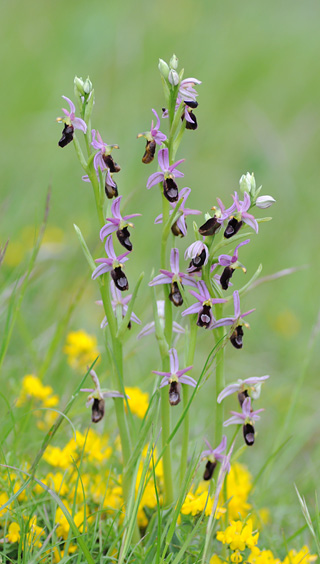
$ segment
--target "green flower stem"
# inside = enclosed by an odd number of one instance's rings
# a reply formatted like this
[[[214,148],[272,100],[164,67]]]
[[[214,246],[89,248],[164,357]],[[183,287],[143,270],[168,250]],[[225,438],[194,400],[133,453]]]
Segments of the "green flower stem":
[[[169,444],[165,447],[166,443],[169,443],[170,431],[170,425],[171,415],[170,411],[171,407],[168,398],[168,389],[166,385],[165,387],[161,389],[161,413],[162,429],[161,436],[162,434],[163,460],[164,483],[165,489],[165,505],[168,506],[172,504],[174,500],[172,473],[171,450],[171,445]],[[162,359],[162,369],[165,373],[170,371],[170,361],[168,355]]]
[[[225,347],[221,344],[217,349],[216,356],[216,399],[217,401],[218,396],[225,386],[224,369],[224,353]],[[216,401],[215,404],[216,405],[215,424],[215,444],[220,444],[222,437],[223,426],[224,416],[224,404],[222,401],[220,404]],[[217,344],[225,335],[226,333],[224,325],[215,329],[215,339]],[[223,316],[222,314],[223,308],[223,304],[216,304],[215,309],[216,318],[219,319]]]
[[[185,415],[183,425],[183,430],[182,449],[181,453],[180,474],[180,484],[182,485],[184,482],[187,469],[188,448],[189,442],[189,409]],[[192,324],[193,318],[190,324],[190,336],[188,344],[188,352],[186,362],[186,366],[193,365],[196,344],[196,340],[198,327],[195,322]],[[183,404],[184,410],[188,404],[189,398],[189,385],[183,385]]]

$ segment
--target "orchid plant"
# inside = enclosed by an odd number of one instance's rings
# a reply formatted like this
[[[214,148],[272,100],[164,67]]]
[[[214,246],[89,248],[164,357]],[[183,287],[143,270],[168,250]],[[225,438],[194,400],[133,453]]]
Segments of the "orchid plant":
[[[164,505],[173,505],[177,495],[174,477],[178,465],[177,456],[172,464],[172,447],[175,434],[172,430],[171,411],[180,409],[183,436],[179,465],[182,478],[187,468],[190,426],[189,419],[194,399],[200,387],[206,383],[195,361],[196,340],[199,332],[213,335],[215,368],[210,370],[215,382],[215,397],[212,402],[215,412],[214,449],[206,439],[207,449],[199,454],[199,461],[206,458],[205,479],[211,479],[219,462],[225,474],[229,469],[233,446],[222,433],[224,426],[234,425],[242,426],[246,445],[252,446],[255,439],[255,424],[262,409],[253,410],[252,402],[258,399],[261,385],[270,376],[250,376],[246,371],[246,378],[225,386],[224,357],[230,342],[237,350],[243,347],[243,327],[249,327],[244,320],[254,309],[241,314],[240,297],[250,289],[250,281],[243,287],[226,294],[232,285],[230,281],[232,275],[234,284],[241,282],[241,275],[233,275],[237,269],[247,270],[239,261],[238,253],[251,242],[247,235],[259,232],[259,223],[271,218],[255,218],[255,210],[268,208],[275,200],[270,196],[260,196],[261,186],[257,189],[254,174],[241,175],[239,190],[234,192],[228,208],[217,196],[218,207],[212,207],[213,214],[206,213],[202,221],[190,223],[190,216],[201,215],[201,211],[186,207],[186,202],[191,193],[190,187],[180,188],[179,183],[185,174],[178,169],[186,159],[175,159],[186,130],[196,130],[198,123],[194,111],[197,107],[198,87],[201,83],[197,78],[183,78],[183,71],[178,72],[178,60],[174,55],[168,64],[160,58],[159,67],[165,98],[161,121],[158,110],[154,109],[150,130],[137,135],[147,140],[142,164],[158,163],[158,170],[151,172],[146,180],[147,189],[156,186],[160,188],[158,213],[154,220],[159,239],[160,272],[149,283],[155,321],[149,321],[137,336],[130,322],[141,323],[133,311],[142,277],[136,283],[132,294],[124,295],[130,286],[122,265],[132,257],[133,245],[130,239],[131,220],[140,213],[122,215],[123,195],[119,195],[114,176],[121,170],[110,153],[119,146],[105,143],[97,129],[90,129],[95,96],[91,82],[75,77],[75,91],[81,117],[76,117],[74,103],[64,96],[71,110],[63,110],[65,117],[58,120],[65,126],[58,146],[63,147],[72,142],[85,173],[82,179],[92,184],[99,223],[96,228],[97,240],[105,241],[106,258],[93,259],[79,228],[77,234],[92,271],[92,277],[100,291],[105,317],[100,325],[106,333],[107,353],[112,364],[113,384],[120,392],[102,391],[96,372],[90,371],[95,387],[82,390],[89,393],[87,405],[92,407],[92,422],[98,423],[104,415],[104,399],[111,396],[114,400],[123,457],[122,485],[126,508],[132,507],[134,492],[130,462],[136,454],[135,436],[127,420],[124,389],[125,373],[123,349],[125,334],[131,329],[132,339],[154,334],[159,346],[161,371],[156,360],[154,373],[157,377],[155,395],[159,400],[162,449],[161,456],[164,472]],[[225,421],[223,399],[237,391],[242,411]],[[181,249],[176,245],[170,248],[170,231],[181,238]],[[179,352],[185,347],[185,369],[179,369]],[[78,139],[76,129],[83,133],[86,156]],[[223,314],[233,300],[234,314]],[[133,540],[139,542],[139,533],[136,529],[131,531]],[[155,413],[151,405],[145,418],[153,418]],[[125,254],[114,249],[119,244],[126,248]],[[232,243],[231,254],[220,252]],[[180,253],[184,253],[185,265],[180,265]],[[183,242],[192,234],[194,241]],[[224,475],[218,481],[221,490]],[[183,345],[175,344],[178,336]],[[167,133],[161,131],[167,124]],[[176,407],[182,399],[183,406]]]

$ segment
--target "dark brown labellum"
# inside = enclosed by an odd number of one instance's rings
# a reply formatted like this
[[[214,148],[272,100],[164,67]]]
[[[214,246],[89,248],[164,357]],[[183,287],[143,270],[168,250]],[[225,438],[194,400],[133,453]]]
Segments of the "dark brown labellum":
[[[181,384],[178,382],[173,382],[170,384],[169,393],[169,401],[170,405],[174,406],[180,403],[181,399],[180,395],[181,389]]]
[[[60,147],[64,147],[70,143],[73,139],[74,127],[71,125],[64,124],[64,129],[63,129],[61,138],[58,143],[58,144]]]
[[[163,181],[163,193],[166,198],[168,201],[173,202],[178,201],[179,194],[177,185],[173,179],[172,178],[168,178]]]
[[[209,328],[212,322],[212,318],[211,307],[207,305],[204,305],[202,311],[198,313],[200,314],[198,316],[197,325],[201,327]]]
[[[116,163],[111,155],[111,154],[107,155],[103,155],[103,159],[106,165],[109,169],[110,173],[116,173],[120,171],[121,169],[121,167]]]
[[[94,401],[92,407],[92,421],[93,423],[97,423],[103,418],[105,411],[105,403],[104,399],[102,399],[94,398]]]
[[[155,154],[156,146],[156,142],[153,140],[149,141],[148,139],[147,141],[145,151],[145,152],[142,158],[142,162],[146,164],[147,164],[153,161]]]
[[[175,236],[179,236],[184,237],[184,235],[180,229],[176,221],[171,227],[172,234],[173,233]]]
[[[127,326],[128,329],[130,330],[132,326],[131,322],[130,320]]]
[[[200,271],[202,266],[203,266],[206,258],[206,253],[204,248],[201,253],[192,259],[189,265],[189,268],[193,266],[193,267],[197,269],[197,271]]]
[[[220,279],[220,283],[223,290],[227,290],[229,286],[229,282],[234,272],[234,270],[232,267],[228,266],[226,266],[221,275]]]
[[[186,129],[191,130],[196,130],[198,126],[196,117],[191,110],[188,110],[190,118],[192,119],[192,122],[188,122],[190,121],[186,120]]]
[[[243,425],[243,433],[244,439],[246,443],[248,446],[252,446],[254,444],[255,440],[255,430],[253,426],[251,424],[247,423],[248,424]]]
[[[181,306],[183,303],[183,299],[180,291],[177,282],[173,282],[172,284],[171,282],[171,290],[169,294],[169,298],[172,303],[177,307]]]
[[[207,481],[211,479],[213,475],[215,469],[217,465],[217,464],[216,460],[215,462],[207,461],[205,469],[203,476],[203,479]]]
[[[127,227],[122,228],[124,229],[118,230],[117,230],[116,234],[119,241],[121,245],[127,249],[127,250],[132,251],[133,246],[129,238],[130,236],[130,232],[129,232]]]
[[[129,290],[129,286],[127,278],[120,266],[119,266],[112,270],[111,271],[111,276],[114,282],[116,287],[121,291]]]
[[[118,190],[117,185],[115,182],[115,186],[111,186],[108,182],[108,174],[106,175],[105,186],[105,192],[108,199],[111,199],[118,196]]]
[[[248,396],[249,398],[248,391],[246,390],[242,391],[241,390],[238,394],[238,399],[240,406],[241,408],[242,406],[244,401]]]
[[[199,233],[204,236],[211,236],[213,235],[220,229],[221,225],[217,220],[216,216],[214,216],[214,217],[207,220],[199,229]]]
[[[186,105],[191,108],[194,109],[198,107],[198,102],[196,101],[188,101],[184,100],[185,105]]]
[[[240,229],[243,223],[242,221],[239,221],[234,217],[230,219],[228,223],[224,233],[224,237],[228,239],[235,235]]]
[[[244,333],[241,325],[240,325],[236,327],[231,336],[230,339],[231,344],[237,349],[241,349],[243,346],[243,342],[242,340]]]

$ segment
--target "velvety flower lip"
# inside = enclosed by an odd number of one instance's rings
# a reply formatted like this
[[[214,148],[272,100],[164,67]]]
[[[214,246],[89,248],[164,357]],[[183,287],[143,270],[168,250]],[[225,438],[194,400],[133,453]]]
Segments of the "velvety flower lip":
[[[113,232],[126,227],[129,225],[132,227],[134,226],[127,221],[132,218],[140,216],[142,215],[138,213],[134,214],[130,214],[122,217],[120,211],[120,205],[122,196],[118,196],[120,197],[115,198],[111,206],[111,212],[113,217],[106,218],[107,223],[100,231],[100,237],[101,241],[102,241]]]
[[[225,220],[229,218],[236,209],[234,202],[229,208],[226,208],[220,198],[217,198],[218,206],[220,207],[213,206],[211,210],[214,210],[214,217],[209,217],[206,221],[199,229],[199,233],[205,236],[212,235],[220,229]]]
[[[219,298],[212,298],[204,281],[201,280],[196,283],[199,293],[192,290],[189,292],[199,301],[182,312],[182,316],[196,313],[200,313],[202,311],[204,304],[211,308],[213,304],[220,303],[224,303],[228,300]],[[214,326],[216,326],[213,316],[212,317]],[[210,328],[214,327],[212,324]]]
[[[116,256],[113,245],[112,239],[112,235],[109,235],[106,241],[105,246],[105,251],[109,258],[104,258],[96,259],[95,262],[100,263],[98,267],[93,271],[92,275],[92,279],[95,279],[99,276],[107,272],[111,271],[115,268],[120,266],[128,260],[127,256],[130,252],[129,251],[118,256]]]
[[[197,383],[192,377],[184,375],[194,367],[189,365],[186,369],[179,370],[179,362],[177,353],[176,349],[172,348],[169,350],[170,364],[170,372],[152,371],[158,375],[163,376],[159,387],[162,388],[165,386],[174,382],[184,383],[193,387],[196,387]]]
[[[118,145],[109,145],[106,143],[104,143],[99,132],[92,128],[92,140],[91,144],[93,148],[99,151],[94,158],[94,168],[98,174],[99,166],[102,172],[107,168],[109,168],[105,161],[103,157],[108,157],[111,153],[112,149],[119,148]],[[118,172],[116,171],[111,169],[111,172]],[[120,169],[117,164],[116,167]]]
[[[161,274],[156,276],[148,285],[151,286],[162,284],[170,284],[178,281],[186,285],[190,285],[196,287],[197,285],[193,278],[187,274],[179,272],[179,250],[176,248],[172,248],[170,256],[170,261],[171,271],[162,269],[160,269]]]
[[[219,256],[218,261],[221,266],[230,266],[235,264],[238,260],[238,249],[242,246],[247,245],[250,241],[250,239],[248,239],[244,241],[239,243],[236,247],[233,255],[232,256],[223,254]]]
[[[221,391],[217,398],[217,402],[219,403],[228,396],[232,394],[240,391],[249,390],[249,394],[252,390],[254,394],[255,390],[256,392],[256,387],[269,378],[269,374],[261,377],[251,377],[243,380],[238,378],[237,382],[229,384],[225,389]]]
[[[203,241],[196,241],[189,246],[186,250],[184,256],[185,260],[191,259],[190,265],[187,269],[187,273],[197,272],[205,265],[207,264],[209,256],[209,252],[208,248]]]
[[[233,417],[232,417],[223,423],[223,426],[228,426],[232,424],[248,424],[252,425],[254,421],[260,420],[260,416],[258,414],[264,410],[263,408],[255,411],[251,411],[251,398],[247,397],[244,401],[242,405],[242,413],[231,411]]]
[[[94,384],[94,388],[83,388],[79,391],[91,394],[87,397],[86,407],[90,407],[93,403],[95,399],[103,399],[111,397],[120,398],[124,398],[124,395],[119,392],[115,391],[108,391],[101,389],[99,379],[95,371],[91,369],[90,374]]]
[[[213,327],[211,328],[217,328],[217,327],[233,325],[237,323],[241,324],[241,319],[255,311],[255,309],[252,309],[242,314],[241,315],[240,308],[240,300],[239,293],[236,289],[233,294],[234,304],[234,316],[232,317],[222,318],[214,323]]]
[[[112,299],[111,302],[113,311],[116,317],[116,310],[117,306],[121,306],[122,310],[122,317],[125,317],[128,309],[128,305],[132,297],[132,293],[123,298],[121,293],[115,285],[112,279],[110,282],[110,287]],[[132,312],[130,319],[133,322],[137,324],[141,324],[141,320]],[[101,329],[108,325],[108,322],[106,316],[100,324]],[[103,305],[103,302],[99,299],[96,303],[99,305]]]
[[[63,113],[65,114],[66,118],[58,118],[59,121],[62,121],[67,124],[71,125],[76,129],[82,130],[85,134],[87,130],[87,126],[85,122],[85,121],[80,118],[75,117],[75,107],[73,103],[70,99],[65,96],[61,96],[69,105],[69,111],[64,108],[62,108]]]
[[[185,187],[180,191],[179,196],[179,201],[182,199],[182,203],[179,208],[179,212],[181,212],[181,216],[177,219],[176,224],[178,229],[182,233],[183,237],[187,235],[187,227],[186,223],[185,218],[190,215],[197,215],[201,214],[201,211],[188,208],[185,207],[186,201],[191,192],[191,188]],[[174,213],[175,209],[179,202],[170,202],[172,208],[169,212],[170,217]],[[154,222],[156,224],[162,223],[163,219],[163,215],[161,214],[157,216]]]
[[[158,163],[161,169],[161,172],[157,172],[152,174],[148,179],[147,184],[147,189],[149,189],[153,186],[163,181],[167,178],[177,178],[185,176],[181,171],[175,170],[179,165],[184,162],[185,159],[181,159],[172,165],[169,164],[169,152],[167,148],[159,149],[158,156]]]
[[[223,435],[221,443],[214,450],[207,439],[204,439],[205,442],[207,446],[207,450],[201,451],[203,452],[199,455],[201,459],[206,458],[210,459],[211,462],[220,461],[218,462],[223,462],[226,457],[226,455],[222,454],[225,450],[227,446],[227,436]],[[228,472],[230,469],[230,464],[228,464]]]
[[[233,197],[235,207],[237,211],[236,218],[238,221],[242,221],[246,223],[257,233],[259,229],[258,224],[256,220],[253,215],[248,213],[248,211],[251,206],[251,202],[250,195],[246,192],[244,192],[244,198],[241,202],[236,191]]]
[[[159,320],[164,330],[165,318],[165,300],[157,300],[157,308]],[[150,334],[155,333],[155,323],[154,321],[145,325],[136,338],[139,339]],[[184,328],[180,325],[177,322],[173,321],[173,332],[180,334],[184,334],[185,332]]]

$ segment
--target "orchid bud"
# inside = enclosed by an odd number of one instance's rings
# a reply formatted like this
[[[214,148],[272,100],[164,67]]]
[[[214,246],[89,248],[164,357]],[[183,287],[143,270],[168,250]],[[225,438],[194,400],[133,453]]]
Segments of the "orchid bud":
[[[78,95],[83,96],[85,93],[84,86],[84,82],[82,79],[82,78],[75,76],[74,80],[74,84],[75,90]]]
[[[258,208],[265,209],[270,207],[276,200],[272,197],[270,195],[267,195],[263,196],[259,196],[256,200],[255,204]]]
[[[83,85],[84,93],[88,95],[92,90],[93,86],[91,80],[87,77]]]
[[[171,69],[177,70],[178,66],[178,59],[175,54],[173,54],[170,60],[169,65]]]
[[[242,175],[239,181],[240,189],[242,193],[247,192],[251,195],[253,196],[255,195],[256,185],[255,178],[253,172],[251,175],[248,171],[246,175]]]
[[[171,85],[176,86],[179,84],[179,76],[176,70],[172,69],[171,68],[168,75],[168,79]]]
[[[167,63],[162,59],[159,59],[158,70],[159,68],[160,73],[163,77],[163,78],[167,80],[168,79],[169,71],[169,67]]]

